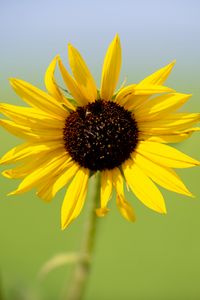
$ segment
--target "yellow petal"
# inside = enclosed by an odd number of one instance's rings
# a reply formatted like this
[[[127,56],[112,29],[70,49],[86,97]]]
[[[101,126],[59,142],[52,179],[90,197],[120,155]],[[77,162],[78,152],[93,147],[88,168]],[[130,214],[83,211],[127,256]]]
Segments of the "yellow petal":
[[[144,126],[139,126],[140,130],[140,133],[146,135],[153,136],[170,135],[177,135],[181,134],[182,131],[175,130],[177,129],[175,128],[156,128],[152,127],[151,129],[150,125],[148,129],[143,127]],[[141,135],[140,136],[141,138]]]
[[[57,55],[52,61],[46,71],[45,78],[45,85],[49,94],[62,103],[63,103],[67,106],[66,107],[72,110],[75,110],[74,106],[73,106],[61,92],[56,83],[54,75],[57,62],[59,58]]]
[[[31,132],[31,131],[27,129],[27,127],[19,125],[11,121],[7,120],[0,120],[0,125],[5,129],[16,136],[17,136],[23,139],[34,140],[39,140],[39,137]]]
[[[163,167],[159,165],[139,154],[138,153],[135,157],[135,161],[138,166],[142,169],[145,174],[161,186],[165,188],[174,192],[186,195],[192,197],[192,195],[178,176],[173,170],[167,167]]]
[[[104,217],[109,211],[110,210],[106,207],[100,208],[102,207],[96,209],[96,215],[99,217]]]
[[[112,192],[112,173],[108,170],[106,170],[101,172],[101,181],[100,198],[100,203],[101,207],[96,210],[97,215],[100,216],[104,216],[108,211],[107,206],[108,202],[110,199]]]
[[[122,91],[121,95],[117,96],[119,95],[116,96],[115,100],[118,104],[122,106],[126,109],[130,111],[136,111],[138,107],[139,107],[145,103],[151,96],[152,95],[135,95],[134,92],[131,93],[123,97],[123,93],[125,95],[126,91]]]
[[[37,157],[35,154],[30,154],[30,156],[24,159],[20,163],[24,162],[23,163],[14,168],[7,170],[3,171],[2,175],[8,178],[22,178],[29,175],[30,174],[39,168],[43,165],[46,166],[48,161],[53,157],[60,153],[61,152],[57,151],[51,150],[53,151],[37,153]],[[48,175],[48,179],[50,179],[53,175],[54,176],[56,177],[58,173],[62,172],[63,169],[65,169],[71,159],[66,153],[66,159],[64,163],[60,167],[56,169],[52,175],[52,173]],[[44,185],[44,181],[41,181],[41,184]],[[47,181],[49,185],[49,180]]]
[[[29,143],[22,144],[13,148],[4,155],[0,160],[0,164],[4,164],[15,163],[18,161],[25,159],[28,157],[36,155],[43,153],[47,153],[53,151],[57,149],[64,149],[64,145],[60,143],[50,142],[51,143],[39,144],[27,144]]]
[[[34,156],[30,156],[27,162],[27,158],[23,164],[11,169],[5,170],[2,173],[2,175],[10,179],[13,179],[22,178],[28,175],[40,166],[46,159],[46,155],[40,154],[38,154],[36,159],[35,154]]]
[[[190,128],[184,131],[176,132],[169,134],[169,133],[152,136],[151,135],[150,133],[148,136],[148,133],[140,133],[140,136],[141,140],[146,140],[154,142],[165,143],[174,143],[181,142],[188,138],[195,132],[200,131],[200,128]]]
[[[140,83],[136,85],[134,89],[134,94],[137,95],[151,95],[163,93],[167,93],[174,92],[174,90],[168,87],[164,86],[157,85],[145,84],[145,85]]]
[[[134,93],[136,85],[137,84],[132,84],[130,85],[129,85],[121,89],[120,90],[117,94],[115,100],[115,101],[121,105],[124,105],[130,98],[130,96],[134,97]],[[133,99],[132,99],[133,101],[135,100]]]
[[[136,163],[131,160],[127,160],[122,166],[126,181],[128,185],[131,189],[133,192],[142,203],[151,209],[156,211],[160,213],[166,213],[166,209],[164,200],[162,195],[151,179],[147,177],[141,169],[136,164]]]
[[[123,105],[125,109],[130,110],[136,109],[139,105],[143,104],[148,100],[151,95],[136,95],[135,90],[136,86],[137,86],[136,84],[132,84],[121,89],[118,93],[115,98],[115,102],[121,105],[122,107]]]
[[[146,158],[150,159],[156,163],[160,164],[160,165],[172,168],[185,168],[192,167],[198,165],[200,165],[200,162],[194,159],[174,148],[167,145],[155,142],[145,141],[144,142],[140,142],[136,150],[139,153],[146,157]]]
[[[154,133],[156,133],[156,131],[161,132],[161,130],[164,132],[173,130],[174,131],[182,130],[186,129],[190,126],[191,126],[200,121],[200,114],[198,113],[179,113],[175,114],[171,114],[164,117],[159,120],[154,121],[150,121],[138,123],[140,130],[148,131],[149,130],[153,132]]]
[[[113,96],[113,97],[117,97],[115,96],[124,88],[127,81],[127,77],[125,75],[125,77],[119,88],[115,93]]]
[[[9,104],[1,103],[0,106],[0,112],[18,124],[23,126],[27,126],[37,128],[41,128],[45,127],[52,128],[64,128],[65,121],[64,119],[60,120],[57,119],[39,110],[34,108],[18,106]]]
[[[109,46],[104,60],[102,72],[101,85],[100,96],[101,94],[101,99],[107,100],[111,100],[112,97],[114,93],[116,86],[118,82],[121,66],[121,60],[122,62],[121,53],[121,49],[120,40],[118,35],[117,34]]]
[[[134,211],[132,207],[128,202],[129,201],[126,201],[125,197],[124,197],[121,195],[117,195],[117,199],[116,197],[117,202],[117,206],[121,214],[125,219],[129,221],[134,222],[136,219]]]
[[[0,164],[7,164],[15,162],[19,159],[20,159],[20,158],[22,154],[22,158],[25,154],[25,153],[29,153],[30,150],[29,148],[27,152],[27,149],[28,145],[29,144],[22,144],[20,145],[15,147],[8,151],[0,160]]]
[[[53,156],[51,153],[51,157],[54,157],[46,160],[46,162],[42,164],[22,181],[16,191],[10,193],[10,195],[14,195],[23,193],[29,190],[34,187],[45,178],[45,180],[48,180],[48,176],[54,172],[59,170],[60,167],[61,169],[68,158],[69,160],[69,158],[66,153],[61,152],[61,153],[62,154],[57,153],[58,151],[56,151]],[[57,156],[56,157],[56,152],[57,154]]]
[[[33,107],[34,107],[51,115],[59,119],[66,118],[67,114],[66,110],[63,108],[61,104],[56,101],[53,97],[39,89],[26,82],[22,80],[16,79],[11,79],[10,82],[12,86],[15,91],[22,99]]]
[[[152,85],[148,84],[149,85],[143,85],[139,83],[139,84],[135,86],[134,91],[131,96],[126,97],[126,102],[124,103],[124,107],[129,110],[136,110],[140,109],[141,105],[143,108],[145,104],[146,105],[148,99],[152,96],[156,94],[158,94],[174,92],[174,90],[168,87],[156,85]]]
[[[134,110],[138,111],[137,110],[147,102],[147,101],[152,95],[164,93],[174,92],[174,90],[170,88],[163,86],[155,85],[151,85],[149,84],[145,85],[138,83],[140,84],[133,84],[122,89],[116,96],[115,101],[121,105],[125,107],[125,109],[130,110],[128,111]]]
[[[62,229],[65,229],[80,213],[82,209],[85,199],[87,191],[88,180],[89,176],[89,171],[90,170],[81,168],[76,174],[70,185],[67,190],[62,206],[61,213],[61,225]]]
[[[63,135],[62,130],[53,130],[45,129],[43,128],[42,130],[36,129],[31,129],[30,127],[19,125],[16,123],[8,120],[4,120],[0,119],[0,125],[8,131],[16,136],[21,138],[23,139],[27,139],[27,140],[36,142],[37,141],[53,141],[58,140],[63,141]]]
[[[75,79],[79,88],[84,95],[88,102],[92,102],[96,100],[97,98],[97,90],[95,82],[88,68],[80,54],[76,48],[69,44],[68,47],[68,51],[69,63],[73,73]]]
[[[60,174],[55,177],[55,175],[52,179],[52,181],[50,185],[49,183],[42,186],[41,189],[38,190],[37,195],[45,201],[48,202],[52,200],[60,189],[62,189],[76,173],[78,171],[79,167],[78,165],[71,161],[70,161],[68,165],[66,166],[67,168]]]
[[[143,84],[147,84],[162,85],[166,79],[167,79],[171,72],[176,62],[175,59],[173,62],[164,67],[147,77],[139,83]]]
[[[151,95],[140,95],[142,96],[138,95],[131,95],[126,98],[126,101],[123,106],[124,106],[124,108],[130,111],[134,111],[133,112],[137,111],[138,107],[139,109],[141,105],[143,105],[150,99]]]
[[[169,75],[175,63],[175,61],[172,62],[172,63],[159,70],[151,75],[147,77],[138,84],[136,85],[134,84],[126,87],[120,90],[116,97],[116,101],[120,104],[125,106],[126,109],[131,110],[132,110],[143,104],[145,104],[151,94],[166,92],[170,92],[173,90],[172,89],[165,87],[162,86],[162,85]],[[135,90],[137,86],[138,91],[135,94]],[[139,94],[141,94],[144,96],[139,96]],[[158,86],[157,90],[156,91],[156,86]],[[144,91],[142,89],[145,87]],[[145,92],[147,96],[145,96]]]
[[[123,179],[121,173],[118,168],[112,169],[113,183],[116,189],[117,195],[117,205],[119,210],[123,217],[129,221],[135,222],[135,216],[134,211],[130,204],[129,204],[125,198],[124,194]]]
[[[135,115],[138,122],[152,120],[159,120],[164,117],[168,114],[176,110],[182,106],[191,96],[191,95],[176,93],[171,93],[173,94],[169,94],[157,97],[149,101],[143,105],[138,108]]]
[[[3,176],[9,179],[17,179],[25,177],[28,173],[26,172],[30,172],[30,171],[29,167],[27,171],[27,165],[22,165],[24,166],[19,166],[15,168],[6,170],[5,169],[2,173]]]
[[[38,184],[37,188],[37,192],[36,195],[45,202],[48,203],[54,198],[51,195],[51,187],[53,184],[55,180],[56,176],[52,176],[52,174],[51,174],[48,179],[48,184],[43,182],[41,183],[43,184]]]
[[[62,102],[63,100],[62,94],[61,93],[55,81],[55,79],[54,75],[58,58],[58,56],[56,56],[52,61],[48,67],[45,74],[45,84],[46,88],[50,95],[52,95],[56,99]]]
[[[85,96],[80,89],[77,83],[76,82],[68,72],[66,68],[64,66],[61,60],[59,58],[58,62],[59,66],[62,76],[67,88],[73,97],[80,106],[86,105],[88,102],[87,98]]]
[[[60,189],[66,185],[71,178],[75,175],[79,168],[79,167],[80,166],[73,162],[72,161],[69,168],[65,171],[63,173],[55,182],[52,187],[52,195],[54,196]]]

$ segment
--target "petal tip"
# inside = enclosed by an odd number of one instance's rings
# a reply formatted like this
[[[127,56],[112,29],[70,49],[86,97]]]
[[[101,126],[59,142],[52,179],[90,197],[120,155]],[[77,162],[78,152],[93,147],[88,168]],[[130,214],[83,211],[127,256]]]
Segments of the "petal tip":
[[[8,193],[7,196],[17,195],[15,194],[17,194],[17,190],[15,190],[13,191]]]
[[[61,224],[61,229],[63,232],[66,228],[67,227],[63,224]]]
[[[8,79],[10,84],[12,85],[16,82],[16,78],[12,78],[12,77]]]
[[[165,203],[161,206],[159,206],[159,208],[157,212],[159,212],[161,214],[166,215],[167,213],[167,211]]]
[[[63,231],[64,230],[71,224],[72,220],[71,221],[67,220],[66,222],[66,218],[64,221],[64,219],[62,220],[61,218],[61,230]]]
[[[9,82],[10,84],[14,89],[20,86],[20,83],[21,85],[24,81],[20,79],[14,78],[9,78]]]
[[[184,193],[182,193],[182,194],[191,198],[196,198],[195,194],[194,196],[193,193],[191,193],[186,187]]]
[[[60,55],[58,53],[54,58],[55,61],[58,62],[60,58]]]
[[[136,217],[135,214],[129,218],[128,221],[132,222],[133,223],[137,222],[136,221]]]
[[[192,97],[192,94],[183,94],[185,100],[186,99],[187,100]]]
[[[3,165],[4,164],[4,160],[2,159],[0,159],[0,165]],[[3,172],[2,173],[3,175]]]
[[[104,217],[109,211],[109,209],[107,208],[100,208],[96,209],[96,215],[99,217]]]
[[[168,88],[170,93],[176,93],[176,90],[172,88]]]
[[[119,43],[120,42],[120,38],[118,33],[117,32],[114,38],[114,42],[115,41]]]
[[[191,192],[188,196],[194,199],[197,197],[193,194]]]
[[[1,173],[2,175],[3,176],[7,178],[12,179],[12,178],[7,170],[5,170]]]
[[[57,60],[58,62],[59,65],[62,61],[60,55],[59,54]]]
[[[177,60],[175,58],[170,64],[172,67],[176,64]]]
[[[61,229],[63,232],[64,228],[65,230],[68,225],[68,222],[65,221],[67,220],[63,218],[61,214]]]
[[[199,161],[195,159],[193,159],[193,165],[196,166],[200,166],[200,161]]]
[[[74,49],[73,45],[70,43],[67,44],[68,48],[68,51],[73,51]]]

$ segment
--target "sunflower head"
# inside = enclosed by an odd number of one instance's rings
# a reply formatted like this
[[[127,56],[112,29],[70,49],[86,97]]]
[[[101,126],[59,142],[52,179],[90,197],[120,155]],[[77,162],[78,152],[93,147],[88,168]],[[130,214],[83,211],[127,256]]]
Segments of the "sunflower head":
[[[69,184],[63,201],[61,213],[61,225],[64,230],[80,213],[85,201],[88,183],[90,176],[98,171],[101,177],[100,198],[99,206],[96,210],[97,216],[104,216],[108,211],[108,203],[111,198],[113,189],[115,189],[117,206],[123,217],[130,221],[135,221],[135,215],[132,207],[125,198],[124,191],[124,182],[140,201],[148,207],[160,213],[166,213],[165,201],[156,184],[175,192],[189,196],[193,196],[172,168],[185,168],[199,165],[198,161],[166,144],[186,140],[194,131],[199,131],[198,127],[192,126],[200,120],[200,113],[184,113],[176,111],[192,96],[176,92],[170,88],[163,85],[170,73],[175,63],[173,62],[147,77],[138,83],[122,87],[116,92],[121,66],[121,48],[119,36],[116,35],[107,50],[103,64],[100,90],[97,89],[95,81],[82,57],[76,48],[69,44],[68,49],[69,64],[72,71],[72,76],[66,69],[59,56],[55,57],[47,69],[45,76],[46,93],[28,83],[18,79],[11,79],[11,84],[15,91],[29,106],[24,108],[4,103],[0,104],[0,110],[9,119],[0,119],[0,125],[26,142],[13,148],[2,157],[1,164],[17,163],[16,167],[3,171],[3,175],[9,178],[22,178],[21,182],[17,189],[9,194],[19,194],[27,191],[34,187],[37,189],[37,195],[45,201],[50,202],[59,190]],[[56,82],[54,74],[57,63],[68,92],[64,93]]]
[[[81,166],[92,171],[97,171],[110,170],[121,165],[126,159],[130,158],[130,155],[134,150],[137,144],[138,136],[138,132],[137,125],[131,113],[118,104],[112,101],[98,100],[94,102],[90,103],[85,106],[79,107],[73,112],[69,116],[66,120],[64,131],[65,146],[67,151],[73,159],[76,162]]]

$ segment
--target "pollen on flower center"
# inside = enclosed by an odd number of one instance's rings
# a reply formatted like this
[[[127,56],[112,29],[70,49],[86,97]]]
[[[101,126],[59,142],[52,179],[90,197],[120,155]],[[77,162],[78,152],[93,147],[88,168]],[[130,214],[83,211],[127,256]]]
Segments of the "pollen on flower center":
[[[112,169],[118,166],[130,157],[131,152],[135,149],[138,139],[138,130],[136,122],[130,112],[126,110],[121,106],[111,101],[98,100],[85,106],[76,108],[76,111],[70,113],[66,120],[64,130],[63,130],[65,146],[74,161],[75,161],[81,166],[94,171],[108,169]]]

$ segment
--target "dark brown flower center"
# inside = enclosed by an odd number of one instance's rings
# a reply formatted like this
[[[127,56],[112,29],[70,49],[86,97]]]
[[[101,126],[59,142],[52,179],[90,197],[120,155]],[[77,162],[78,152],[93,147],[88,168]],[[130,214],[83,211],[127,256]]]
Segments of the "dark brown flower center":
[[[79,107],[67,117],[63,131],[65,146],[73,160],[81,166],[89,169],[93,171],[111,169],[121,165],[124,161],[128,159],[136,147],[138,140],[138,130],[136,122],[132,114],[121,106],[114,102],[101,100],[96,100],[96,101],[85,106]]]

